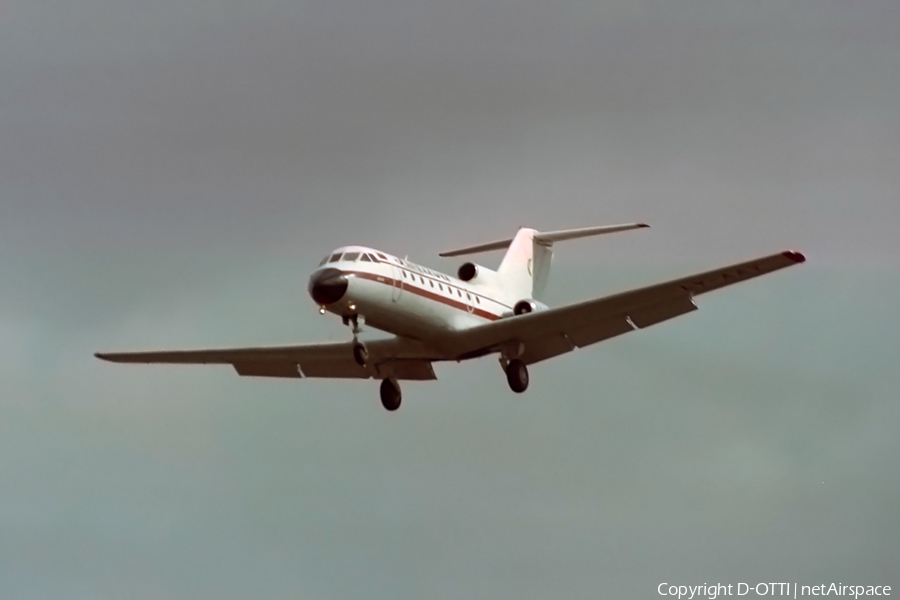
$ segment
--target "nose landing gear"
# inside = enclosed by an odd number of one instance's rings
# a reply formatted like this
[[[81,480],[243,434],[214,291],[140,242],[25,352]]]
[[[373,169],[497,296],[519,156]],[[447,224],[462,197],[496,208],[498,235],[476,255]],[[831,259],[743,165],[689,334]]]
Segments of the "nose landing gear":
[[[344,325],[351,326],[352,324],[352,331],[354,340],[357,338],[358,334],[362,332],[362,330],[358,322],[358,314],[354,314],[346,315],[342,316],[342,321]],[[353,308],[352,304],[350,308]]]
[[[359,365],[365,367],[369,356],[366,346],[357,339],[362,330],[359,325],[357,313],[351,315],[344,315],[342,318],[344,324],[352,327],[353,340],[352,353],[355,362]]]
[[[361,366],[365,366],[368,359],[368,352],[364,344],[360,342],[356,342],[352,349],[353,357],[356,363]]]

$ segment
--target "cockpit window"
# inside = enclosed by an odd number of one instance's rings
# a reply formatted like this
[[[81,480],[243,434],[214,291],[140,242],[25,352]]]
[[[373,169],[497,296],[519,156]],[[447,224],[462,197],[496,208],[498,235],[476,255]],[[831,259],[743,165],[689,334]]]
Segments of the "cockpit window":
[[[359,252],[348,252],[343,255],[342,260],[345,261],[351,262],[357,260],[360,254]]]
[[[330,257],[328,256],[326,256],[320,261],[319,266],[325,265],[324,264],[328,261]]]
[[[369,262],[373,262],[372,258],[367,254],[363,253],[360,258],[361,261]]]
[[[340,259],[341,253],[336,253],[331,255],[328,261],[329,262],[336,262]]]
[[[382,259],[386,261],[389,259],[384,255],[380,253],[376,253],[377,256]]]

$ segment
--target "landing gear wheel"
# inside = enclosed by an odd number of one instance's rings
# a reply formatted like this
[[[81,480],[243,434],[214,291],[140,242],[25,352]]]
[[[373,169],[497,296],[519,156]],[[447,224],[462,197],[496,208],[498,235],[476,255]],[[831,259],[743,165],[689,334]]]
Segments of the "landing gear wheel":
[[[365,366],[368,358],[368,353],[366,347],[361,343],[355,343],[352,350],[354,360],[357,364],[361,366]]]
[[[525,363],[518,359],[511,360],[506,368],[507,379],[510,387],[515,393],[522,393],[527,389],[529,382],[529,376]]]
[[[393,379],[384,379],[380,388],[381,401],[385,409],[389,411],[395,411],[401,406],[401,393],[399,385]]]

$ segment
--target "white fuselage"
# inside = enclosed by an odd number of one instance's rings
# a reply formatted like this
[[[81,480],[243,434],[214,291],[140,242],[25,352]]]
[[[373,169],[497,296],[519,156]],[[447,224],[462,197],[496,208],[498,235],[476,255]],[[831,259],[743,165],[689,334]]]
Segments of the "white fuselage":
[[[335,249],[311,275],[311,286],[320,273],[338,271],[347,281],[346,291],[336,301],[321,305],[325,310],[346,317],[360,314],[369,326],[397,335],[422,340],[428,340],[449,332],[463,330],[490,322],[512,314],[512,307],[489,283],[466,282],[379,251],[361,246],[350,246]]]

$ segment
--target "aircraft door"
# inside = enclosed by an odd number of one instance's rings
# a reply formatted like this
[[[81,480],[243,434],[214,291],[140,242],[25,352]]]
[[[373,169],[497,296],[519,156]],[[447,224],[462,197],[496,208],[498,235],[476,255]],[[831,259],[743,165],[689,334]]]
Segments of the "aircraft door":
[[[392,292],[392,301],[397,302],[402,294],[403,288],[403,279],[402,270],[396,263],[391,263],[393,283]]]

